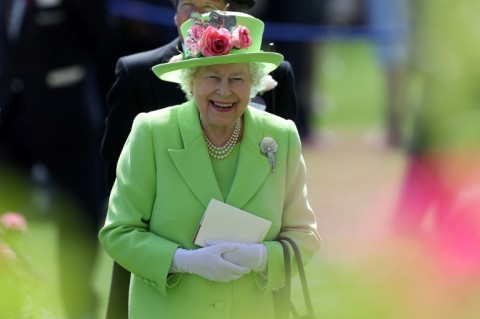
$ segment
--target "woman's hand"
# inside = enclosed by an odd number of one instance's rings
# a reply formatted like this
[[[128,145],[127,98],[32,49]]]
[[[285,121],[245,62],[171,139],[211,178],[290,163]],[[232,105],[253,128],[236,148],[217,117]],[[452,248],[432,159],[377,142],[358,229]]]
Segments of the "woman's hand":
[[[177,249],[174,255],[171,270],[174,272],[184,272],[201,276],[212,281],[223,282],[227,282],[238,279],[252,270],[250,268],[231,262],[226,259],[222,258],[222,254],[237,250],[240,244],[234,243],[221,243],[221,244],[193,250],[187,250],[180,248]]]
[[[224,241],[212,240],[207,240],[206,242],[209,247],[213,247],[217,245],[223,245],[228,244],[237,245],[237,248],[234,250],[225,252],[221,255],[224,259],[237,265],[247,267],[256,272],[260,273],[265,271],[267,267],[268,253],[265,245],[261,244],[249,244],[228,242]]]

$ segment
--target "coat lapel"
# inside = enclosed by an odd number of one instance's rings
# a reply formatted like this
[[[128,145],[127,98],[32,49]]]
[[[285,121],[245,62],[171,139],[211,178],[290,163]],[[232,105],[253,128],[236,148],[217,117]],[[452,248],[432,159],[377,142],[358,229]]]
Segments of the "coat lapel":
[[[244,133],[235,177],[228,196],[226,202],[236,207],[241,208],[255,195],[267,177],[272,173],[266,157],[260,150],[260,143],[263,137],[263,124],[260,117],[248,107],[244,114]]]
[[[210,159],[201,130],[197,109],[193,102],[188,102],[179,107],[178,123],[184,148],[178,150],[170,149],[169,153],[176,167],[188,186],[199,200],[206,207],[212,198],[223,201],[223,197],[220,190],[214,174]]]

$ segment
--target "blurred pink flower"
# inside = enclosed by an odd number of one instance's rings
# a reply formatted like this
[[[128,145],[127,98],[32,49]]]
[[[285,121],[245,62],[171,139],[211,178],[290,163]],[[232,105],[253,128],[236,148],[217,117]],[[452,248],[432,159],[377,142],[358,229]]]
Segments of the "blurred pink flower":
[[[461,190],[458,195],[453,208],[444,226],[439,234],[438,247],[438,251],[444,265],[449,271],[466,276],[475,273],[479,274],[480,270],[480,184]]]
[[[0,218],[0,224],[6,229],[12,231],[25,232],[27,229],[27,224],[25,219],[23,215],[19,213],[13,212],[5,212]]]
[[[17,257],[15,252],[8,244],[0,242],[0,260],[15,261]]]

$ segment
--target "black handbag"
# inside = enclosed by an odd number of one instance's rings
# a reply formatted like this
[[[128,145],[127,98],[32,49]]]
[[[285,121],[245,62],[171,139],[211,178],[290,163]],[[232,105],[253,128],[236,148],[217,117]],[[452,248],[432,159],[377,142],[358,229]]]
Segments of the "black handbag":
[[[274,294],[275,318],[280,319],[314,319],[316,318],[314,313],[309,292],[304,269],[300,253],[297,246],[293,240],[289,238],[278,238],[279,241],[283,248],[285,263],[285,285]],[[302,288],[307,314],[303,315],[300,315],[294,306],[291,299],[291,272],[290,253],[289,246],[291,246],[294,253]]]

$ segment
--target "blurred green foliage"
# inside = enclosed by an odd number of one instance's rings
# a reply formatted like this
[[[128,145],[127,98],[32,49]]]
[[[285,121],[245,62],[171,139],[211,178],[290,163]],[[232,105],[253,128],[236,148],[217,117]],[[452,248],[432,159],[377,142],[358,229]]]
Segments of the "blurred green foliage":
[[[446,0],[414,2],[413,7],[416,14],[412,65],[414,71],[423,78],[425,90],[415,132],[416,140],[415,148],[417,152],[444,150],[455,151],[469,151],[477,149],[480,144],[480,85],[480,20],[478,14],[480,7],[480,2],[475,0],[464,0],[460,1]]]
[[[334,42],[322,43],[318,45],[315,69],[316,78],[314,82],[314,98],[317,111],[316,123],[317,129],[335,129],[356,131],[383,125],[383,111],[382,107],[385,99],[384,88],[378,64],[376,63],[374,54],[370,43],[365,41],[348,41],[346,42]]]

